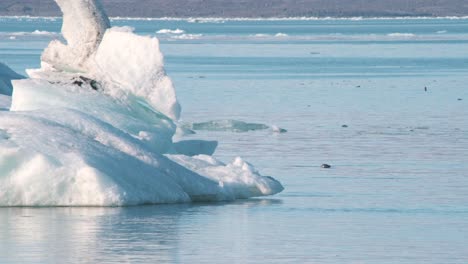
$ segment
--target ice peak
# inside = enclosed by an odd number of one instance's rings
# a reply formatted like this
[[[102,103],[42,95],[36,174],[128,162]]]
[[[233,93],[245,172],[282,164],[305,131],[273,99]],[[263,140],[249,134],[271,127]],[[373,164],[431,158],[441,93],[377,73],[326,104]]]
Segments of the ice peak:
[[[56,40],[52,41],[42,54],[41,70],[27,70],[30,77],[41,79],[47,79],[68,78],[60,81],[63,83],[83,76],[103,85],[102,93],[121,99],[126,96],[135,96],[145,99],[154,110],[176,121],[180,115],[180,109],[172,82],[165,72],[163,57],[159,47],[159,42],[157,38],[139,36],[133,33],[133,29],[129,27],[120,27],[110,28],[110,22],[99,0],[55,0],[63,13],[62,33],[67,43]]]
[[[59,41],[52,41],[42,55],[42,61],[52,65],[56,69],[68,71],[85,71],[90,57],[95,53],[103,37],[105,32],[110,26],[109,20],[99,0],[55,0],[63,13],[63,18],[62,33],[67,43],[65,44]]]

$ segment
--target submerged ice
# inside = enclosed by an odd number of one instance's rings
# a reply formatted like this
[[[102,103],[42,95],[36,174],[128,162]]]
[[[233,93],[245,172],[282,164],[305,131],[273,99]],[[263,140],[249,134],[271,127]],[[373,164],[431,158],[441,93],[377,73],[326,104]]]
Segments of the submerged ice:
[[[180,114],[180,107],[170,78],[165,74],[162,55],[156,38],[135,35],[130,28],[111,28],[109,22],[98,1],[81,0],[77,1],[56,0],[64,14],[62,33],[67,43],[53,41],[42,54],[41,69],[28,70],[29,79],[14,80],[4,93],[9,94],[8,88],[13,88],[12,97],[2,95],[2,104],[11,104],[9,112],[4,105],[0,114],[0,206],[105,206],[204,201],[219,201],[275,194],[283,190],[282,184],[270,177],[264,177],[250,164],[239,158],[228,164],[222,163],[211,156],[216,148],[217,142],[194,140],[172,141],[177,128],[176,122]],[[11,72],[2,70],[0,77],[7,76],[4,80],[20,79],[20,76],[11,76]],[[0,69],[8,69],[1,64]]]
[[[276,133],[284,133],[288,131],[275,125],[270,126],[265,124],[257,123],[250,123],[238,120],[224,119],[226,120],[215,120],[204,122],[196,122],[189,124],[185,125],[183,128],[198,131],[217,131],[240,132],[245,132],[262,130],[266,130],[268,129]]]
[[[22,79],[25,78],[21,75],[15,72],[6,65],[0,62],[0,95],[6,95],[11,96],[13,87],[11,83],[12,80],[18,79]]]

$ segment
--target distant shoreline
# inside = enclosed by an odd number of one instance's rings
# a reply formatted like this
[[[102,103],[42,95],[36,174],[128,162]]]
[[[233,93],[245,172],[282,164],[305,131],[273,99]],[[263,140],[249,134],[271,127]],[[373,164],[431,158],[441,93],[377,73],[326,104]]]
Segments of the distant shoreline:
[[[216,17],[227,18],[243,17],[248,18],[300,17],[313,17],[324,18],[328,17],[339,18],[361,17],[365,18],[376,17],[386,17],[390,18],[399,17],[459,17],[468,16],[468,3],[464,0],[375,0],[371,1],[361,0],[246,0],[240,1],[236,0],[100,0],[107,14],[111,17],[156,18],[168,17],[187,18],[191,17],[210,18]],[[28,15],[33,16],[60,16],[61,12],[54,0],[1,0],[0,5],[0,16]]]
[[[285,20],[294,21],[302,21],[343,20],[355,21],[364,20],[468,20],[468,16],[393,16],[371,17],[295,17],[126,17],[116,16],[114,17],[110,17],[111,20],[136,20],[149,21],[153,20],[158,21],[187,21],[196,23],[224,21],[287,21]],[[52,20],[61,19],[61,16],[39,16],[17,15],[0,15],[0,18],[13,19],[50,19]]]

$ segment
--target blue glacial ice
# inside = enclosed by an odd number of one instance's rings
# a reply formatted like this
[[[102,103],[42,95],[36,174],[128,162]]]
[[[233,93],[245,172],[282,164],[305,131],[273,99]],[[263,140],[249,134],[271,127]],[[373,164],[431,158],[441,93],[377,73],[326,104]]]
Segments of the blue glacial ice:
[[[0,95],[4,95],[11,96],[13,87],[12,86],[11,81],[17,79],[21,79],[25,78],[25,77],[15,72],[6,65],[0,62]]]
[[[288,131],[275,125],[270,126],[265,124],[257,123],[251,123],[243,121],[238,120],[226,119],[223,120],[214,120],[203,122],[196,122],[188,124],[184,124],[183,128],[196,131],[212,131],[235,132],[245,132],[262,130],[266,130],[268,129],[276,133],[284,133]]]
[[[12,97],[0,96],[0,131],[0,206],[113,206],[204,201],[223,201],[276,194],[284,189],[276,179],[263,176],[250,164],[240,158],[235,158],[233,162],[226,164],[211,157],[218,143],[198,140],[173,142],[181,109],[170,78],[166,75],[158,38],[135,35],[130,27],[111,28],[99,1],[80,0],[76,1],[56,0],[64,14],[62,31],[66,43],[53,40],[43,53],[40,69],[26,70],[30,78],[12,81]]]

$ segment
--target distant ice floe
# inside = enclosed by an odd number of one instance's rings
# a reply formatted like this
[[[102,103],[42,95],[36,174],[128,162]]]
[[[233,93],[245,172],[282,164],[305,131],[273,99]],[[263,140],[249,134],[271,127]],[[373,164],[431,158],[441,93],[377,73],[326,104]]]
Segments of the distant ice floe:
[[[403,38],[408,38],[415,37],[416,35],[412,33],[391,33],[387,34],[388,37]]]
[[[47,31],[36,30],[34,31],[30,34],[35,35],[54,35],[58,33],[55,33]]]
[[[287,37],[290,35],[283,33],[278,33],[274,36],[277,37],[281,37],[279,38],[283,37]]]
[[[273,37],[271,36],[278,37],[286,37],[289,35],[284,33],[279,33],[272,35],[263,33],[260,33],[256,34],[250,36],[261,37]]]
[[[249,123],[241,121],[235,120],[214,120],[212,121],[203,122],[197,123],[192,123],[190,126],[191,129],[197,131],[197,130],[216,131],[224,131],[239,132],[243,132],[259,130],[264,130],[270,127],[264,124],[254,123]]]
[[[271,37],[271,35],[260,33],[258,34],[251,35],[251,36],[259,38],[262,38]]]
[[[29,32],[25,32],[21,31],[17,32],[0,32],[0,39],[19,40],[36,38],[39,39],[54,39],[59,38],[61,37],[60,33],[47,31],[35,30],[36,31]]]
[[[169,29],[162,29],[158,31],[155,33],[160,34],[184,34],[185,32],[184,30],[178,29],[173,30]]]
[[[287,131],[286,129],[279,127],[275,125],[272,125],[271,128],[272,131],[276,133],[286,133]]]
[[[48,17],[35,16],[31,16],[25,15],[27,16],[2,16],[0,17],[0,21],[6,20],[10,20],[27,21],[34,21],[38,20],[49,21],[56,21],[59,19],[61,19],[61,17],[47,16]]]
[[[178,128],[176,123],[181,111],[172,82],[164,70],[164,61],[157,38],[135,35],[129,27],[112,28],[98,0],[56,0],[64,14],[62,31],[65,42],[53,40],[42,54],[41,69],[26,70],[30,78],[19,80],[10,69],[1,65],[0,72],[13,87],[12,97],[0,96],[0,206],[114,206],[203,201],[230,201],[236,199],[277,194],[283,190],[281,183],[271,177],[263,176],[249,163],[238,157],[229,163],[224,163],[211,156],[216,149],[217,141],[184,140],[183,135],[191,130]],[[228,121],[233,127],[252,126]],[[182,137],[175,141],[176,130]]]
[[[182,34],[180,35],[176,35],[171,37],[172,39],[187,40],[194,40],[199,39],[204,35],[200,34]]]
[[[227,120],[215,120],[204,122],[197,122],[185,125],[186,128],[196,131],[220,131],[227,132],[225,131],[234,132],[245,132],[263,130],[267,130],[269,129],[274,132],[279,133],[283,133],[287,132],[287,130],[280,128],[275,125],[271,126],[259,123],[250,123],[242,121],[226,119]]]
[[[196,40],[201,38],[204,36],[201,34],[187,34],[184,30],[180,29],[170,30],[172,29],[162,29],[156,32],[157,34],[166,35],[170,38],[168,39],[183,40]]]
[[[30,36],[35,37],[33,36],[40,37],[51,37],[58,36],[61,34],[59,33],[46,31],[36,30],[32,32],[1,32],[0,34],[10,36],[10,39],[16,39],[16,37],[25,36]]]
[[[250,35],[249,34],[249,38],[267,39],[271,39],[280,38],[278,39],[289,37],[289,35],[284,33],[282,33],[281,32],[273,35],[269,34],[261,33]]]

